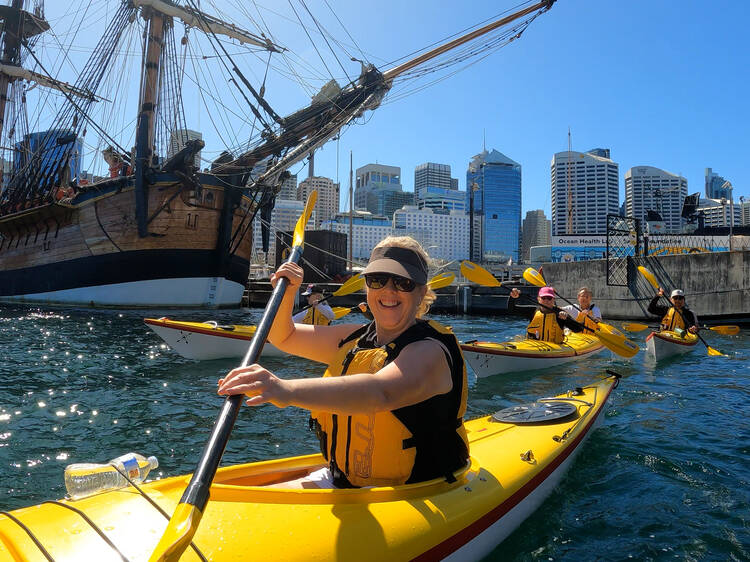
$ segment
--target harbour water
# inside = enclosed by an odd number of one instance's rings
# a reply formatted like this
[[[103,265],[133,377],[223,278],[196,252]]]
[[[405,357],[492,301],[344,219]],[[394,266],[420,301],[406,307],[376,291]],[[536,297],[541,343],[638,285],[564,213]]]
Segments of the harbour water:
[[[490,557],[494,560],[750,560],[750,331],[746,329],[732,338],[704,331],[708,344],[727,353],[728,357],[709,357],[702,346],[685,356],[656,365],[647,360],[643,351],[630,360],[621,360],[606,352],[582,362],[552,370],[476,379],[471,372],[468,416],[472,417],[586,384],[611,369],[623,374],[600,429],[593,433],[558,490]],[[0,511],[13,509],[64,496],[63,468],[73,462],[103,462],[129,451],[158,456],[159,466],[152,478],[192,472],[223,400],[215,394],[216,380],[236,363],[231,360],[201,362],[183,359],[169,349],[141,322],[144,316],[162,317],[164,311],[5,308],[0,311],[0,344],[4,360],[0,364]],[[228,464],[316,452],[316,439],[307,430],[307,413],[295,408],[243,407],[222,463]],[[462,339],[509,339],[525,327],[524,319],[437,315]],[[169,311],[170,318],[250,324],[261,318],[259,309],[207,312]],[[270,360],[265,364],[282,377],[309,377],[322,375],[322,366],[302,360]],[[644,332],[632,336],[645,350]]]

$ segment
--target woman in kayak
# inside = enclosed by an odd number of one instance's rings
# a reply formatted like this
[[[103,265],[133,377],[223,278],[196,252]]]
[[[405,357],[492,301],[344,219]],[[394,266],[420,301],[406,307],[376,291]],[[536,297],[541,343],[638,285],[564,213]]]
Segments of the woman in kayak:
[[[577,293],[578,306],[570,304],[561,308],[564,311],[578,322],[584,325],[594,332],[597,328],[597,322],[602,320],[601,312],[599,307],[592,303],[592,291],[587,287],[581,287]]]
[[[649,313],[662,317],[661,324],[662,330],[677,331],[683,331],[687,330],[692,333],[697,333],[699,329],[697,315],[685,305],[684,291],[676,289],[671,292],[671,298],[668,299],[672,306],[664,306],[658,305],[659,298],[666,296],[662,288],[659,288],[657,293],[650,303],[648,309]]]
[[[537,297],[538,305],[533,317],[526,330],[527,338],[558,344],[562,343],[565,337],[564,328],[568,328],[574,332],[581,332],[583,329],[581,325],[571,320],[566,312],[555,305],[555,292],[553,287],[541,287]],[[508,305],[510,311],[516,306],[515,301],[521,294],[518,289],[512,288]]]
[[[303,270],[295,264],[284,263],[270,280],[274,285],[282,276],[290,280],[268,338],[278,349],[329,365],[323,378],[284,380],[257,364],[233,370],[219,382],[219,394],[247,394],[249,406],[271,403],[278,407],[297,406],[311,411],[311,425],[316,429],[328,467],[285,486],[312,487],[352,487],[405,484],[441,477],[453,480],[453,473],[468,463],[468,443],[462,419],[466,409],[467,383],[464,361],[457,340],[450,330],[435,322],[421,320],[436,296],[427,285],[427,255],[418,243],[410,237],[388,237],[374,248],[364,273],[368,306],[375,319],[368,324],[317,326],[291,323],[291,312],[295,294],[302,281]]]

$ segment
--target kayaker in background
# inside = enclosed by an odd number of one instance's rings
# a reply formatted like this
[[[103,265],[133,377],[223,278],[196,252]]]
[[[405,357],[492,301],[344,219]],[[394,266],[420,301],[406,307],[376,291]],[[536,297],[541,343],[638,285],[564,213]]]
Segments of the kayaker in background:
[[[331,307],[325,302],[320,302],[323,298],[323,290],[316,285],[310,284],[302,295],[307,297],[308,308],[297,313],[292,317],[292,322],[313,325],[329,325],[335,318],[335,314]]]
[[[671,298],[668,298],[672,306],[666,306],[658,304],[659,299],[666,296],[663,289],[659,288],[657,294],[651,301],[648,308],[648,312],[654,315],[662,317],[661,324],[662,330],[675,331],[686,330],[692,333],[696,333],[699,331],[697,315],[686,306],[684,292],[679,289],[674,289],[671,293]]]
[[[584,286],[580,288],[577,295],[578,305],[577,307],[571,304],[561,307],[569,316],[593,331],[597,329],[597,322],[602,320],[601,311],[598,306],[592,303],[593,294],[589,288]]]
[[[527,338],[559,344],[563,342],[565,337],[564,328],[568,328],[575,333],[583,330],[581,326],[571,320],[567,312],[555,305],[555,292],[553,287],[546,286],[539,289],[537,300],[538,305],[534,315],[526,330]],[[507,308],[511,311],[518,306],[515,301],[521,294],[517,288],[512,288]]]
[[[288,277],[289,283],[268,339],[281,350],[327,364],[323,378],[286,380],[280,379],[258,364],[236,369],[219,381],[219,394],[247,394],[249,406],[271,403],[279,407],[294,405],[311,411],[311,425],[315,428],[328,466],[298,480],[277,484],[282,487],[352,487],[405,484],[443,477],[452,482],[454,472],[467,465],[468,444],[463,422],[467,397],[467,379],[463,356],[455,336],[438,322],[421,320],[436,296],[427,285],[428,257],[418,242],[409,237],[387,237],[372,250],[369,263],[364,271],[368,306],[375,319],[367,325],[309,326],[290,322],[295,292],[302,282],[303,272],[299,265],[284,263],[270,280],[274,285],[280,277]]]

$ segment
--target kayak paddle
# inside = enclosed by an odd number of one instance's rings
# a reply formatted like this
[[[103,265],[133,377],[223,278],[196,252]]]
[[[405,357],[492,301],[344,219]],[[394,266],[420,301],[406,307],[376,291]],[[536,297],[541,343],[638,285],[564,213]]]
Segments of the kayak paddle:
[[[598,330],[594,331],[594,335],[600,340],[603,345],[618,355],[629,358],[635,355],[640,349],[638,345],[628,339],[618,330],[611,326],[606,325],[609,330]],[[464,276],[471,281],[478,284],[488,286],[503,286],[489,271],[474,263],[469,261],[463,261],[461,264],[461,271]],[[577,325],[582,327],[587,330],[592,331],[591,329],[571,318],[570,321]],[[542,282],[542,287],[546,285],[538,272],[536,272],[535,279]],[[547,307],[536,302],[534,303],[554,311],[553,307]]]
[[[704,325],[700,328],[710,330],[718,333],[722,335],[735,335],[739,333],[740,327],[735,325],[708,326]],[[656,326],[633,322],[631,323],[623,323],[622,325],[623,329],[633,332],[639,332],[648,329],[656,330],[660,329],[660,326]]]
[[[651,285],[655,289],[659,290],[660,286],[654,275],[649,270],[643,266],[638,266],[638,270]],[[696,332],[697,336],[707,349],[708,355],[713,356],[727,356],[720,351],[709,346],[700,334]],[[687,325],[687,323],[682,312],[674,306],[676,311],[680,314],[684,324]],[[662,295],[669,302],[673,307],[672,301],[665,296],[667,295]]]
[[[189,484],[185,490],[160,540],[150,558],[151,562],[160,561],[177,562],[190,543],[196,532],[209,498],[211,485],[238,414],[244,398],[244,394],[237,394],[226,398],[208,441]],[[257,361],[267,338],[289,282],[286,277],[281,277],[278,281],[255,332],[241,366],[247,366]],[[304,243],[304,230],[317,200],[317,191],[313,190],[310,195],[294,230],[293,246],[287,261],[296,263],[300,260]]]
[[[541,287],[547,286],[547,283],[542,274],[533,268],[529,267],[524,271],[523,276],[525,280],[531,284]],[[598,325],[599,330],[615,335],[625,337],[622,333],[613,326],[591,317],[589,318]],[[582,310],[578,305],[563,297],[555,290],[555,295],[572,306],[580,312]]]
[[[428,283],[428,286],[433,290],[445,287],[451,284],[455,279],[455,274],[448,272],[434,276]],[[334,307],[333,310],[335,315],[335,319],[341,318],[351,312],[358,310],[357,306],[353,307]]]

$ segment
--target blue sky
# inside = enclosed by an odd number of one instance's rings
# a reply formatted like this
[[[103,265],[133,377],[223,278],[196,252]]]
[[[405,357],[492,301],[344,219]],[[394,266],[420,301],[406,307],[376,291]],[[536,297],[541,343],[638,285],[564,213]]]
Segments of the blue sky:
[[[689,192],[704,191],[704,168],[711,167],[735,185],[735,195],[750,196],[750,173],[745,162],[749,126],[746,26],[750,16],[750,4],[744,2],[641,0],[616,1],[559,0],[548,13],[538,18],[519,40],[444,81],[405,98],[386,103],[346,130],[338,144],[332,141],[316,155],[316,174],[337,178],[347,188],[349,151],[353,152],[354,168],[373,162],[401,166],[403,187],[412,191],[414,166],[427,161],[450,164],[461,189],[465,189],[465,169],[471,157],[482,149],[483,134],[487,144],[523,165],[523,210],[542,208],[550,215],[550,160],[555,152],[567,150],[569,126],[574,151],[606,146],[620,167],[620,186],[623,193],[625,172],[633,166],[652,165],[687,177]],[[367,58],[387,70],[387,63],[514,6],[505,0],[464,2],[384,0],[373,2],[327,0]],[[316,87],[324,82],[328,74],[299,26],[281,18],[276,37],[319,72],[320,80],[309,80]],[[282,114],[304,105],[309,98],[301,89],[270,81],[267,97]],[[307,5],[333,35],[348,45],[352,43],[323,0],[308,0]],[[202,9],[235,19],[237,0],[202,0]],[[291,17],[289,5],[257,1],[270,24],[277,10]],[[190,126],[203,130],[208,120],[199,110],[189,110]],[[62,3],[47,2],[47,15],[52,22]],[[328,52],[327,63],[338,79],[343,73]],[[341,59],[350,76],[359,72],[358,64]],[[308,171],[299,164],[291,169],[304,177]],[[325,55],[326,45],[317,35],[316,44]],[[206,132],[207,150],[216,139]]]

